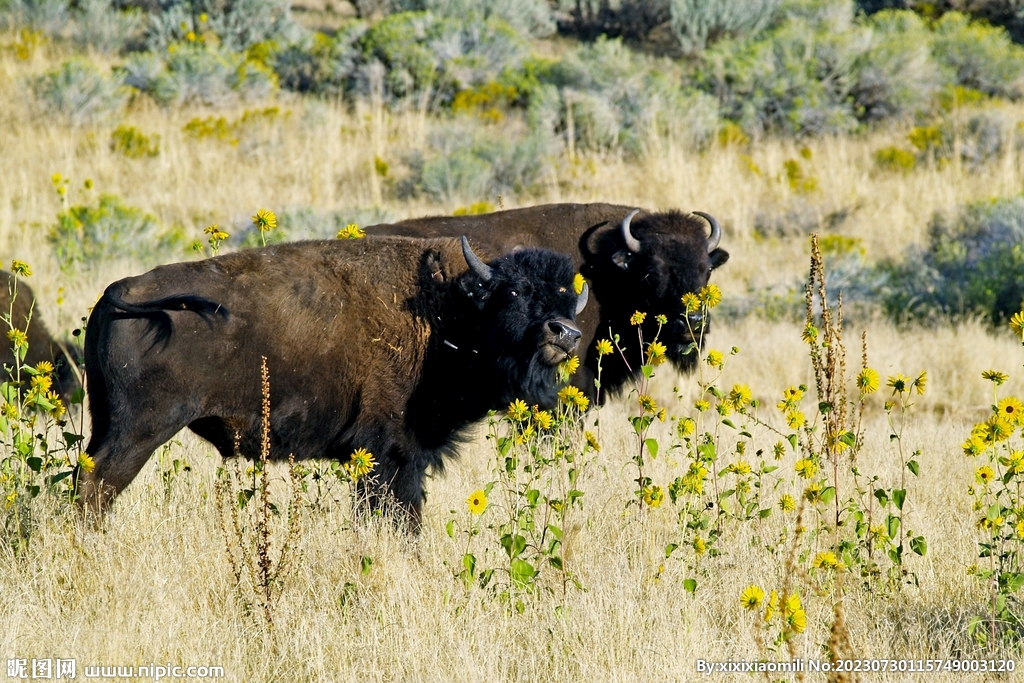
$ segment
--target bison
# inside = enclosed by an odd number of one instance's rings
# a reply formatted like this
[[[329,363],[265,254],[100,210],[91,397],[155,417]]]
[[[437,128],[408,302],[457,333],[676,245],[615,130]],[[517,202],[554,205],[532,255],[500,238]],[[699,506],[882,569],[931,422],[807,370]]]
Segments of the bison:
[[[706,322],[697,315],[688,316],[680,297],[707,285],[711,271],[728,261],[729,254],[718,246],[723,232],[718,222],[708,214],[695,212],[699,218],[676,211],[654,213],[616,205],[594,203],[590,204],[552,204],[473,216],[421,218],[366,227],[367,234],[433,237],[467,234],[475,247],[503,253],[520,246],[548,248],[571,255],[577,268],[590,281],[597,306],[592,306],[577,319],[581,331],[582,366],[572,381],[594,401],[597,364],[594,341],[609,334],[609,329],[623,336],[628,350],[631,315],[637,310],[649,313],[642,327],[644,339],[650,342],[657,332],[656,313],[669,317],[659,336],[676,368],[685,371],[693,368],[698,355],[693,352],[694,334],[706,331]],[[640,362],[630,366],[615,354],[602,359],[601,398],[620,390],[633,373],[639,372]],[[710,236],[706,231],[704,220],[710,225]]]
[[[556,367],[576,349],[580,333],[573,320],[588,298],[573,291],[574,269],[570,258],[541,249],[522,250],[484,264],[464,239],[371,238],[281,244],[193,262],[172,264],[111,284],[94,308],[86,328],[85,363],[93,431],[86,451],[94,460],[94,471],[78,473],[81,502],[101,512],[132,481],[153,451],[185,426],[214,445],[222,456],[259,457],[261,445],[261,358],[265,356],[270,376],[270,459],[347,458],[357,448],[367,448],[376,458],[375,480],[366,491],[372,505],[379,505],[386,490],[419,528],[427,468],[441,469],[466,426],[517,398],[548,407],[557,401]]]
[[[70,343],[58,341],[53,338],[35,309],[36,298],[33,292],[23,279],[16,279],[13,274],[0,270],[0,314],[9,315],[13,327],[26,333],[28,345],[25,357],[20,363],[34,366],[43,361],[52,363],[54,367],[53,377],[53,388],[60,396],[65,405],[69,405],[76,390],[81,387],[77,365],[79,358],[76,347]],[[15,359],[13,344],[4,337],[0,344],[0,364],[11,370],[3,372],[0,381],[5,380],[14,375]]]

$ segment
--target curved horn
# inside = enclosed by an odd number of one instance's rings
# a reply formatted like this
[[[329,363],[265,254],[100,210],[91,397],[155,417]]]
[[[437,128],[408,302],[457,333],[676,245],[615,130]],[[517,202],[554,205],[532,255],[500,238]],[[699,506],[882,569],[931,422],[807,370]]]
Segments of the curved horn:
[[[633,209],[623,220],[621,225],[622,235],[630,252],[638,254],[641,249],[640,242],[631,234],[630,225],[632,218],[639,213],[639,210]]]
[[[693,211],[692,213],[705,219],[711,225],[711,233],[707,241],[707,249],[708,253],[717,248],[721,240],[722,234],[722,228],[716,219],[709,214],[699,211]]]
[[[575,311],[575,315],[579,315],[585,307],[588,301],[589,295],[589,289],[588,284],[584,282],[581,292],[578,296],[577,303]]]
[[[479,276],[484,281],[490,281],[493,275],[493,269],[481,260],[473,251],[468,242],[467,236],[462,236],[461,241],[463,254],[471,270]]]

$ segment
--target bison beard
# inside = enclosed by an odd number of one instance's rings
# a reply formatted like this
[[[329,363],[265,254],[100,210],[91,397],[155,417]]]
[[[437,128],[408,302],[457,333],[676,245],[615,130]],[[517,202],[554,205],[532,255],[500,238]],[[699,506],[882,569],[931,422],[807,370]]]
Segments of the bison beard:
[[[548,248],[571,255],[578,269],[592,285],[595,303],[578,317],[582,366],[572,381],[593,400],[597,397],[594,382],[597,369],[596,341],[613,333],[635,339],[629,319],[636,310],[649,313],[642,327],[644,340],[651,341],[657,333],[656,315],[664,314],[669,318],[658,339],[667,346],[669,358],[678,369],[686,371],[694,367],[697,358],[690,329],[707,331],[707,322],[698,317],[688,318],[680,299],[686,292],[695,292],[708,283],[712,270],[728,261],[729,254],[718,246],[722,231],[715,220],[705,214],[687,215],[677,211],[650,213],[623,206],[597,203],[589,204],[550,204],[475,216],[429,217],[367,227],[370,235],[398,235],[426,238],[467,234],[474,245],[500,254],[519,246]],[[639,362],[632,371],[616,353],[602,359],[601,398],[619,392],[639,369]],[[638,351],[625,342],[629,355]]]
[[[571,286],[574,270],[569,258],[542,250],[524,250],[484,264],[454,239],[373,238],[278,245],[195,262],[169,265],[112,284],[94,308],[87,327],[85,357],[93,431],[87,451],[96,462],[93,473],[78,472],[81,503],[101,511],[132,481],[154,450],[185,426],[212,443],[223,456],[260,456],[261,357],[266,357],[271,377],[271,458],[347,458],[355,448],[366,448],[378,459],[368,491],[372,505],[380,505],[387,491],[418,525],[425,496],[423,482],[428,468],[442,469],[444,456],[454,455],[460,430],[515,398],[550,407],[558,396],[554,366],[574,349],[580,334],[572,321],[586,294],[576,297]]]

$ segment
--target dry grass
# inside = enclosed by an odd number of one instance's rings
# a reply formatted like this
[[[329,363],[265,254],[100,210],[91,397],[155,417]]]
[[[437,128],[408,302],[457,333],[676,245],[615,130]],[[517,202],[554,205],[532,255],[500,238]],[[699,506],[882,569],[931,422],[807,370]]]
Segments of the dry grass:
[[[239,607],[217,522],[214,486],[217,457],[209,445],[183,434],[180,452],[194,467],[175,484],[168,502],[155,466],[148,467],[121,498],[102,532],[61,517],[47,521],[25,559],[0,558],[0,657],[76,657],[78,665],[163,663],[225,666],[228,680],[476,681],[481,680],[694,680],[696,659],[755,659],[752,616],[739,609],[738,594],[747,584],[780,585],[783,560],[753,543],[751,528],[735,527],[721,544],[724,556],[706,560],[695,598],[682,589],[683,568],[674,560],[654,579],[675,526],[671,505],[653,510],[643,524],[623,507],[632,492],[626,401],[617,401],[601,412],[602,450],[585,483],[585,519],[566,554],[586,589],[561,601],[539,596],[517,615],[479,589],[468,591],[454,577],[463,547],[443,532],[451,509],[465,515],[465,497],[489,478],[490,446],[478,437],[444,475],[431,481],[422,537],[410,540],[383,524],[351,532],[345,503],[307,519],[300,544],[302,561],[278,603],[272,635]],[[42,316],[58,331],[72,327],[110,281],[137,271],[135,263],[117,263],[97,273],[63,278],[43,237],[60,206],[49,179],[54,172],[85,180],[199,236],[204,225],[249,215],[256,209],[306,206],[319,210],[380,204],[398,217],[447,212],[455,207],[385,201],[372,169],[375,155],[388,159],[423,140],[428,122],[416,114],[391,117],[372,110],[282,99],[279,105],[292,113],[250,151],[183,135],[183,124],[207,111],[165,111],[140,100],[124,121],[161,137],[162,154],[153,159],[126,160],[109,150],[110,123],[74,130],[37,115],[21,79],[53,61],[43,54],[25,65],[5,52],[0,58],[0,254],[30,261]],[[1024,394],[1021,348],[1006,334],[993,335],[979,325],[902,332],[881,321],[867,322],[870,364],[884,374],[929,372],[928,392],[919,402],[904,440],[922,451],[921,476],[911,491],[908,523],[930,543],[927,556],[907,560],[921,583],[896,595],[848,600],[845,614],[854,649],[860,656],[916,659],[973,653],[966,621],[983,609],[985,597],[965,569],[977,559],[968,487],[974,466],[960,454],[960,444],[991,401],[981,370],[997,368],[1013,376],[1005,393]],[[804,276],[808,250],[806,239],[755,239],[753,219],[794,199],[788,184],[777,180],[784,160],[799,156],[791,142],[769,142],[750,150],[726,147],[701,155],[668,146],[638,165],[608,157],[559,166],[540,195],[515,202],[604,200],[645,206],[704,209],[723,219],[732,260],[714,278],[727,295],[748,285]],[[918,240],[932,212],[974,199],[1019,191],[1022,161],[1016,154],[975,173],[952,165],[897,177],[874,170],[872,152],[905,134],[896,128],[854,139],[822,139],[809,143],[820,189],[806,199],[829,210],[852,208],[842,233],[863,239],[869,258],[891,256]],[[715,325],[711,347],[741,347],[722,383],[746,382],[770,412],[783,388],[813,379],[797,324],[751,320]],[[878,397],[872,404],[862,466],[892,483],[899,471]],[[830,606],[808,598],[810,628],[794,642],[801,657],[818,657],[829,636]],[[689,397],[692,378],[658,377],[656,399],[673,407],[673,382]],[[654,480],[664,482],[681,467],[662,456],[652,466]],[[855,326],[847,333],[851,362],[859,355]],[[870,681],[906,680],[910,675],[871,675]],[[766,522],[770,537],[782,520],[777,512]],[[359,570],[363,555],[375,560],[368,575]],[[751,173],[743,156],[748,153],[763,174]],[[55,305],[60,286],[68,302]],[[961,680],[958,673],[928,679]]]

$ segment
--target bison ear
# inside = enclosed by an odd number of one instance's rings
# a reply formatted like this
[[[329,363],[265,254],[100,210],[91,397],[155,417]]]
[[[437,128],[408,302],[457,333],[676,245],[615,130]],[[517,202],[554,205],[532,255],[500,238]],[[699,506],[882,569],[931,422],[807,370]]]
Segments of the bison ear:
[[[713,269],[717,268],[724,264],[728,261],[730,256],[729,253],[722,249],[718,248],[709,253],[711,263]]]
[[[482,310],[491,293],[488,283],[482,280],[471,272],[464,275],[458,279],[457,284],[459,291],[475,306],[477,310]]]
[[[633,258],[634,254],[628,250],[618,250],[612,255],[611,259],[614,264],[623,270],[628,270],[630,262]]]

